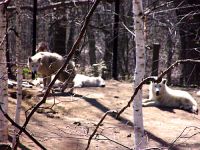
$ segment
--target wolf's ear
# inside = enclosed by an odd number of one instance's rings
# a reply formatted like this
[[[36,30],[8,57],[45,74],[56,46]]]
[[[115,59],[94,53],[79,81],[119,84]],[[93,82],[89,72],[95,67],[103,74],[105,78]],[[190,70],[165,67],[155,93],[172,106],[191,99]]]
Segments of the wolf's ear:
[[[162,82],[160,83],[165,84],[167,83],[167,79],[162,79]]]

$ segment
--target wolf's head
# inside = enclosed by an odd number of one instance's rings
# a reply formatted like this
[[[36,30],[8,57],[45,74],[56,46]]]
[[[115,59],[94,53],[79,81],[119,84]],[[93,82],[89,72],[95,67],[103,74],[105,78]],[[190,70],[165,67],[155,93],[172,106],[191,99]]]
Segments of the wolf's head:
[[[166,86],[165,88],[167,80],[165,79],[161,79],[163,80],[159,83],[153,82],[151,82],[150,89],[153,94],[153,95],[158,97],[162,95],[163,92],[164,94],[165,90]]]
[[[41,58],[37,59],[38,60],[33,60],[32,57],[29,57],[28,59],[28,63],[27,64],[29,68],[30,69],[31,69],[33,73],[37,73],[38,70],[41,64]]]

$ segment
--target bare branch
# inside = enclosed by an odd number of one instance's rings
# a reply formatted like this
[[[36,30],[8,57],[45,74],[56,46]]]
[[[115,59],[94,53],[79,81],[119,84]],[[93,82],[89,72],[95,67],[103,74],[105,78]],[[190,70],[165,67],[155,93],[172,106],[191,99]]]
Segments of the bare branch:
[[[125,28],[131,35],[135,37],[135,33],[130,30],[125,24],[123,21],[122,24]]]
[[[67,1],[56,2],[52,2],[46,5],[38,6],[38,11],[42,11],[50,9],[59,9],[61,7],[76,7],[80,5],[83,5],[94,4],[94,0],[75,0],[71,1],[65,0]],[[32,11],[33,11],[33,6],[31,5],[25,5],[21,6],[21,9],[26,9]],[[8,9],[10,11],[12,11],[16,9],[16,7],[14,6],[9,6]]]
[[[0,110],[6,118],[7,120],[11,122],[12,126],[13,125],[23,132],[36,144],[41,148],[44,149],[46,149],[43,145],[36,140],[26,129],[21,127],[21,126],[14,122],[14,120],[12,120],[10,116],[3,110],[1,104],[0,106]],[[19,135],[20,134],[16,135],[19,136]]]
[[[0,43],[0,48],[2,46],[6,38],[7,34],[5,34],[1,42]]]
[[[14,28],[8,28],[8,29],[4,36],[3,37],[2,41],[0,43],[0,47],[1,47],[6,39],[7,36],[10,31],[13,31],[18,38],[18,34]],[[1,5],[1,4],[0,3],[0,5]]]
[[[108,140],[115,143],[116,144],[120,145],[121,146],[130,150],[134,150],[133,149],[126,146],[112,139],[111,139],[108,137],[102,134],[99,134],[104,137]]]
[[[189,126],[185,128],[184,129],[178,137],[172,142],[168,148],[168,149],[172,149],[172,148],[179,138],[181,138],[181,137],[185,131],[189,128],[192,128],[200,130],[200,128],[195,126]],[[190,138],[200,133],[200,132],[198,132],[194,134],[191,136],[186,138]]]
[[[117,112],[116,110],[110,110],[106,112],[97,125],[94,131],[93,132],[90,136],[88,140],[88,142],[87,146],[85,150],[88,150],[92,139],[93,137],[96,133],[99,127],[104,120],[108,114],[114,113],[118,113]]]
[[[1,2],[0,1],[0,5],[6,4],[6,5],[11,1],[9,0],[5,0]]]

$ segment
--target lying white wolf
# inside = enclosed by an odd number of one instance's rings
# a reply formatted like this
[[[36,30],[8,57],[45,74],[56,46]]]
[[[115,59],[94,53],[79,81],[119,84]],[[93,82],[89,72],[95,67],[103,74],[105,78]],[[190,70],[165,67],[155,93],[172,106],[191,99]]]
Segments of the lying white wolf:
[[[105,87],[105,81],[100,77],[92,77],[80,74],[76,74],[75,78],[74,79],[74,87]]]
[[[143,106],[158,106],[165,107],[178,108],[186,110],[197,114],[198,112],[198,106],[196,101],[195,100],[188,92],[180,90],[175,90],[168,87],[166,83],[167,81],[168,80],[164,79],[159,83],[157,83],[151,82],[151,83],[149,87],[149,99],[143,102]]]

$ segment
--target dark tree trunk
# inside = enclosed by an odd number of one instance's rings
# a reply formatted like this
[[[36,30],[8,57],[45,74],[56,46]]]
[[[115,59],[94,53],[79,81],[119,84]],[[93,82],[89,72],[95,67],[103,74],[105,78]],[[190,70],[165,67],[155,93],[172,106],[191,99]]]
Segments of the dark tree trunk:
[[[34,2],[33,7],[33,31],[32,35],[33,33],[32,38],[33,38],[32,41],[32,55],[33,55],[37,52],[35,51],[36,49],[36,44],[37,30],[37,0],[32,1]]]
[[[105,63],[108,73],[106,76],[106,79],[111,78],[111,69],[112,71],[111,67],[112,61],[111,62],[112,58],[112,50],[111,52],[112,48],[112,45],[110,41],[111,41],[112,37],[111,33],[113,32],[111,32],[106,34],[105,35],[105,40],[104,38],[105,44],[105,48],[104,59]]]
[[[66,39],[66,28],[60,24],[59,20],[55,25],[54,28],[54,33],[55,31],[54,36],[54,47],[53,52],[55,52],[59,54],[64,56],[65,54],[66,56],[66,49],[65,45]]]
[[[175,7],[179,8],[180,7],[182,9],[176,9],[177,17],[179,24],[179,25],[181,44],[180,59],[199,59],[200,57],[199,49],[200,45],[200,41],[199,37],[200,32],[196,29],[198,29],[200,25],[200,14],[198,13],[190,13],[193,12],[198,12],[200,8],[199,4],[199,0],[184,0],[186,1],[178,0],[174,0],[174,3]],[[200,64],[195,64],[197,65],[191,64],[184,64],[182,68],[182,76],[181,74],[180,84],[183,85],[196,84],[200,85],[200,79],[199,81],[200,71]]]
[[[8,78],[11,79],[16,80],[16,77],[13,73],[11,68],[12,66],[10,58],[9,47],[9,40],[8,35],[9,37],[8,32],[9,32],[8,29],[8,20],[6,16],[6,33],[7,31],[6,36],[6,58],[7,62],[8,74]]]
[[[96,49],[95,45],[96,45],[95,41],[95,37],[93,29],[90,27],[89,28],[87,31],[88,40],[89,48],[89,53],[90,65],[96,64],[96,54],[95,51],[96,53]]]
[[[172,63],[173,50],[172,41],[171,34],[169,33],[167,40],[168,49],[167,62],[167,67],[169,67]],[[169,84],[171,84],[171,75],[172,71],[170,70],[167,74],[168,85]]]
[[[69,30],[65,33],[69,35],[66,35],[66,41],[67,39],[66,43],[67,53],[68,54],[72,47],[74,42],[75,31],[74,26],[75,28],[75,22],[72,20],[70,24],[70,27],[68,27],[67,26],[67,30],[69,28]]]
[[[106,30],[102,30],[104,34],[104,38],[103,39],[105,46],[105,50],[103,58],[104,61],[106,66],[106,71],[104,75],[103,76],[104,79],[108,79],[112,78],[112,65],[113,61],[112,63],[113,50],[112,52],[113,48],[113,40],[112,42],[113,36],[113,29],[110,23],[111,21],[110,22],[111,18],[113,22],[113,16],[114,15],[106,13],[108,14],[102,16],[102,18],[100,15],[96,16],[98,17],[98,20],[100,20],[101,26],[105,26],[107,27]],[[107,4],[105,4],[104,7],[105,11],[107,9],[111,9],[111,6]]]
[[[32,38],[32,54],[33,56],[36,52],[36,44],[37,30],[37,0],[34,0],[33,3],[34,3],[33,6],[33,31],[32,35],[33,33]],[[32,73],[32,79],[35,79],[35,75],[36,74]]]
[[[153,76],[157,76],[158,74],[159,60],[159,54],[160,48],[160,44],[156,43],[154,43],[153,46],[153,54],[152,63],[153,61],[152,66],[152,71],[151,75]]]
[[[76,17],[75,10],[73,9],[71,9],[69,14],[69,20],[71,20],[71,23],[70,21],[69,25],[66,26],[66,46],[67,54],[68,54],[72,47],[74,43],[75,33],[75,29],[76,27],[74,18]]]
[[[118,36],[119,24],[119,20],[120,4],[120,0],[116,0],[115,3],[115,8],[114,23],[114,35],[113,50],[113,59],[112,72],[112,76],[116,81],[118,78],[118,68],[117,64],[118,56]]]

